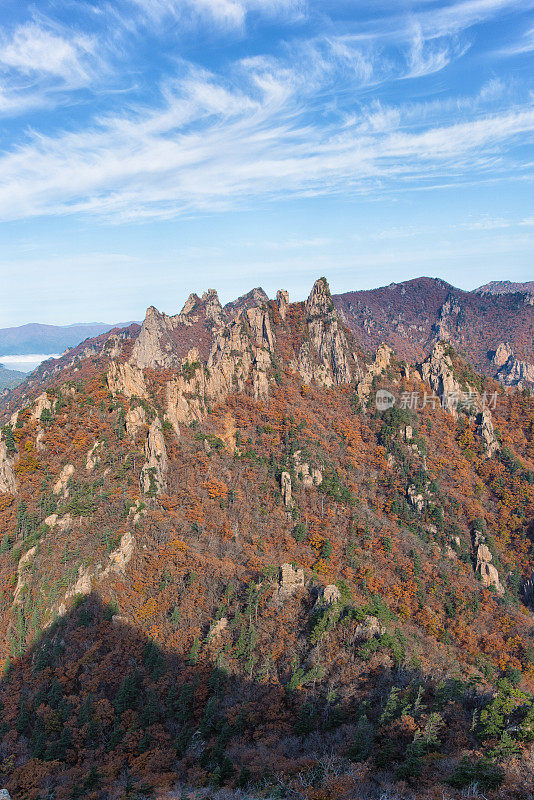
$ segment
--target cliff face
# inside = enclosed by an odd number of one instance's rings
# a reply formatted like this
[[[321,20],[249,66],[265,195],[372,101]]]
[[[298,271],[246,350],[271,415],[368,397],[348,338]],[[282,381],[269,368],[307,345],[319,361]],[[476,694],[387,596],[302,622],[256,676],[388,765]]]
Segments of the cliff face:
[[[339,317],[325,279],[318,279],[305,302],[292,303],[284,290],[270,301],[258,289],[222,309],[214,291],[191,296],[180,313],[170,317],[150,307],[143,325],[90,341],[33,376],[2,414],[0,460],[0,659],[6,670],[0,681],[0,776],[15,800],[83,797],[98,800],[221,789],[230,797],[283,794],[301,800],[401,797],[418,800],[452,793],[465,776],[492,800],[524,800],[522,775],[530,774],[533,700],[531,577],[534,570],[534,401],[531,395],[477,374],[448,341],[437,340],[416,364],[406,365],[386,342],[367,356]],[[445,288],[438,329],[455,337],[463,317]],[[495,345],[495,371],[515,356],[505,337]],[[458,404],[422,402],[424,396],[457,396]]]
[[[255,401],[267,399],[276,370],[277,326],[283,339],[287,337],[293,323],[287,317],[290,307],[287,292],[279,291],[276,303],[269,303],[263,290],[255,289],[222,309],[216,293],[212,290],[201,297],[191,295],[180,313],[172,318],[150,307],[127,363],[111,363],[108,373],[108,384],[113,394],[122,389],[125,396],[144,396],[143,369],[172,369],[177,374],[165,382],[165,410],[167,418],[178,433],[180,425],[202,420],[209,406],[221,401],[234,392],[250,391]],[[315,284],[303,308],[307,331],[292,362],[294,368],[306,383],[315,381],[329,387],[348,383],[361,374],[357,356],[352,352],[334,307],[326,279],[320,279]],[[198,345],[184,353],[184,346],[202,329]]]
[[[338,316],[333,303],[328,284],[325,278],[320,278],[315,284],[305,304],[305,312],[311,347],[305,341],[299,353],[299,371],[304,380],[308,382],[313,378],[329,386],[347,383],[352,380],[351,360],[354,369],[354,354],[350,358],[346,336],[340,326]],[[313,363],[318,360],[318,364]]]

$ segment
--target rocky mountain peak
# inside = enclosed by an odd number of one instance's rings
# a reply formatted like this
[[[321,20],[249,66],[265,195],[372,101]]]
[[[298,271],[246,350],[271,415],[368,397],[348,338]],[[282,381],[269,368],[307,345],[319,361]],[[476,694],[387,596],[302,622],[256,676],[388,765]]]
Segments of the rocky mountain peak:
[[[311,292],[306,301],[305,308],[307,317],[310,318],[323,314],[331,314],[334,310],[334,306],[328,282],[326,278],[322,277],[315,282]]]
[[[224,312],[228,318],[236,318],[239,314],[248,309],[261,306],[269,301],[268,295],[266,293],[261,287],[255,287],[247,293],[241,296],[235,300],[226,304],[224,307]]]
[[[195,293],[191,293],[185,303],[180,313],[179,317],[186,317],[200,304],[201,300],[199,296]]]
[[[212,320],[215,324],[220,325],[224,323],[224,314],[223,309],[219,300],[218,294],[215,289],[210,289],[202,295],[202,301],[204,305],[206,318]]]
[[[150,306],[147,310],[142,326],[133,348],[131,362],[139,368],[159,366],[167,366],[169,362],[169,355],[162,343],[166,335],[172,329],[173,323],[172,318],[157,310],[154,306]]]
[[[513,293],[534,293],[534,281],[518,282],[513,282],[509,280],[504,280],[500,281],[492,281],[476,289],[475,292],[481,294],[488,294],[495,295]]]
[[[277,306],[282,320],[285,320],[287,312],[289,309],[289,293],[285,290],[278,290],[276,297]]]

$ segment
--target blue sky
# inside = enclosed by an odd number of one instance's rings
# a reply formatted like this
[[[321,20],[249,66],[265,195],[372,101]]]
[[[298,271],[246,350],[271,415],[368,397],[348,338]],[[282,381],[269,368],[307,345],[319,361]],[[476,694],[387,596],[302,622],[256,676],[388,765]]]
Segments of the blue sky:
[[[424,275],[439,276],[468,290],[493,279],[533,279],[534,0],[103,0],[0,0],[0,327],[34,321],[53,323],[141,318],[149,303],[176,314],[190,291],[217,288],[224,302],[260,283],[271,295],[282,286],[296,299],[306,295],[314,278],[326,273],[334,291],[373,287]]]

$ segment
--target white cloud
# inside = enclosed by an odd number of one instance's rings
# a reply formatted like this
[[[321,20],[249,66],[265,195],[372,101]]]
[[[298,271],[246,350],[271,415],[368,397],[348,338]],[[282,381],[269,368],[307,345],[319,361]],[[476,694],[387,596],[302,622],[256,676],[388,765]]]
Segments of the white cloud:
[[[84,63],[85,57],[93,52],[94,44],[90,37],[78,35],[68,39],[33,22],[30,22],[17,28],[9,39],[5,34],[0,44],[0,66],[27,75],[51,76],[62,79],[66,84],[76,84],[87,81],[89,76],[87,67]]]
[[[504,48],[500,49],[496,54],[503,56],[512,56],[521,55],[534,52],[534,26],[528,30],[524,31],[522,35],[518,40]]]
[[[529,217],[518,219],[513,219],[501,217],[496,218],[488,217],[484,217],[478,220],[473,220],[460,224],[459,228],[476,231],[483,231],[498,230],[519,227],[534,227],[534,218]]]
[[[265,60],[248,63],[248,81],[243,75],[243,63],[237,65],[233,83],[192,68],[181,80],[167,85],[158,108],[139,107],[122,114],[110,115],[77,132],[37,137],[0,158],[0,216],[6,219],[38,215],[86,212],[117,219],[167,218],[200,210],[225,208],[253,197],[268,199],[281,196],[333,194],[425,186],[430,181],[448,184],[478,175],[497,177],[505,168],[507,151],[534,131],[534,107],[524,105],[446,125],[442,118],[421,128],[421,119],[406,116],[403,106],[385,109],[374,104],[347,117],[337,108],[324,112],[323,97],[337,74],[329,60],[311,62],[312,79],[308,81],[304,66],[282,69],[282,64]]]
[[[416,78],[433,74],[442,70],[455,58],[461,57],[467,50],[466,44],[462,47],[455,43],[446,42],[437,42],[433,40],[425,40],[420,26],[416,25],[408,56],[408,71],[404,78]]]
[[[447,3],[439,7],[422,11],[416,14],[417,21],[426,37],[441,37],[456,34],[484,21],[490,20],[499,15],[510,13],[523,13],[534,6],[534,0],[465,0],[461,2]]]
[[[207,19],[227,28],[243,28],[248,14],[256,12],[265,16],[272,17],[299,18],[305,12],[306,0],[131,0],[141,11],[145,15],[149,18],[161,21],[171,16],[186,22],[201,19]]]
[[[118,104],[116,111],[88,119],[77,130],[47,134],[31,133],[18,146],[0,156],[0,217],[7,219],[38,215],[88,212],[115,219],[170,217],[203,209],[221,209],[250,198],[383,191],[488,178],[496,179],[508,168],[512,174],[523,175],[529,168],[511,156],[512,145],[524,142],[534,129],[534,112],[531,99],[512,94],[500,79],[491,79],[474,96],[391,103],[371,99],[371,90],[407,78],[417,79],[440,71],[467,50],[457,33],[478,20],[519,7],[518,0],[465,0],[450,5],[420,7],[407,17],[392,10],[382,36],[326,33],[313,39],[281,43],[276,56],[256,56],[236,61],[217,76],[181,60],[177,74],[152,87],[143,104]],[[14,30],[10,38],[0,39],[0,67],[31,77],[29,90],[10,85],[0,92],[0,113],[14,113],[48,103],[52,92],[97,82],[106,66],[100,54],[104,45],[92,38],[32,21]],[[302,0],[126,0],[152,20],[164,21],[168,16],[210,19],[225,27],[242,28],[251,13],[295,15],[306,11]],[[393,44],[393,53],[382,43],[384,38]]]

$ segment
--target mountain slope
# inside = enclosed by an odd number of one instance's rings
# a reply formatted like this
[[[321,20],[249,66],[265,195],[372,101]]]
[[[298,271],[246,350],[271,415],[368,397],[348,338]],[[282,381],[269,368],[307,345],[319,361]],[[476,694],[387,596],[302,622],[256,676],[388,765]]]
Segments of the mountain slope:
[[[16,370],[7,369],[4,365],[0,364],[0,391],[5,389],[14,387],[26,379],[26,374]]]
[[[514,282],[506,280],[501,281],[493,281],[480,287],[474,291],[478,293],[485,294],[525,293],[534,293],[534,281],[520,282]]]
[[[422,358],[429,353],[434,343],[440,339],[448,341],[479,371],[492,376],[498,371],[492,358],[501,343],[508,343],[517,359],[534,364],[534,307],[532,297],[527,294],[482,294],[462,291],[440,279],[420,278],[374,290],[350,292],[333,296],[333,301],[342,319],[365,348],[374,351],[382,341],[388,343],[400,358],[412,361]]]
[[[447,343],[437,343],[422,364],[402,365],[387,346],[370,356],[339,320],[325,279],[318,280],[305,303],[290,303],[286,292],[256,306],[238,301],[228,312],[213,291],[190,297],[181,313],[169,317],[150,307],[143,324],[103,335],[46,364],[4,401],[0,450],[0,638],[5,670],[0,682],[2,779],[14,798],[108,800],[225,791],[225,797],[366,798],[461,798],[475,782],[486,798],[528,798],[532,790],[530,743],[534,738],[532,614],[529,608],[534,506],[534,399],[475,373]],[[385,391],[397,397],[395,407],[377,410]]]

